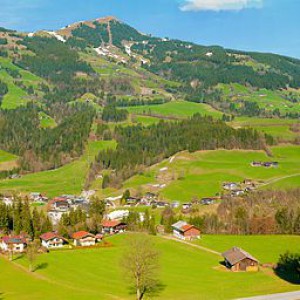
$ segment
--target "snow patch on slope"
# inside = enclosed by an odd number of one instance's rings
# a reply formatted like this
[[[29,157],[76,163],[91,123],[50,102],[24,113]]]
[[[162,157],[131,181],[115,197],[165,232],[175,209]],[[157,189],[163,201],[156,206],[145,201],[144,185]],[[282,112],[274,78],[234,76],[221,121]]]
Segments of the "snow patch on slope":
[[[64,43],[66,42],[66,39],[64,37],[53,31],[48,31],[47,33],[53,36],[58,40]]]

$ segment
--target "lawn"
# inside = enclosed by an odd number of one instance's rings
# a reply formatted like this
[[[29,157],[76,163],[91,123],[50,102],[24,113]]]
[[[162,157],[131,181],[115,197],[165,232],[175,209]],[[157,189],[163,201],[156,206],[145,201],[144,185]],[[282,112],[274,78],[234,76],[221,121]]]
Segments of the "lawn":
[[[82,191],[83,187],[90,163],[94,160],[95,155],[101,150],[110,147],[115,147],[115,142],[111,141],[105,142],[90,142],[84,155],[80,158],[69,164],[55,170],[46,171],[27,175],[21,178],[12,180],[5,180],[1,181],[0,186],[1,191],[35,192],[35,191],[43,193],[50,197],[62,194],[78,194]]]
[[[10,300],[19,299],[102,299],[134,299],[135,297],[130,291],[119,263],[124,247],[124,236],[116,236],[109,239],[113,243],[113,247],[93,249],[54,251],[47,254],[40,255],[38,262],[43,267],[32,274],[27,273],[24,269],[18,269],[16,265],[27,266],[26,259],[19,259],[12,265],[0,258],[1,273],[0,290],[3,294],[4,299]],[[256,273],[233,273],[220,268],[221,257],[214,254],[208,253],[174,241],[164,240],[159,237],[153,237],[161,255],[160,262],[161,267],[159,279],[161,284],[161,289],[153,299],[168,299],[176,300],[183,299],[192,300],[201,299],[205,300],[216,299],[231,299],[244,296],[290,291],[298,288],[283,281],[271,273],[263,271]],[[217,289],[215,283],[219,283]],[[260,248],[264,248],[262,243]]]

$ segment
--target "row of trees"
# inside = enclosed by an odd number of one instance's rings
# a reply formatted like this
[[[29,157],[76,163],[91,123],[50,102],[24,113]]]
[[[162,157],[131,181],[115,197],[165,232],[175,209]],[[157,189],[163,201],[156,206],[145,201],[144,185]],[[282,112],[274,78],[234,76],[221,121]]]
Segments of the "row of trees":
[[[33,238],[38,238],[41,234],[52,230],[52,226],[51,222],[47,216],[42,211],[38,211],[35,207],[32,211],[28,200],[22,200],[18,198],[14,202],[12,206],[9,206],[5,204],[0,202],[0,229],[7,233],[12,232],[16,234],[24,233],[28,234]]]
[[[300,206],[299,204],[300,190],[298,189],[286,191],[260,191],[248,194],[245,198],[233,198],[229,197],[225,198],[219,206],[216,214],[199,215],[197,209],[191,214],[190,223],[195,225],[202,229],[203,232],[208,233],[244,234],[300,234]]]
[[[128,111],[124,109],[119,109],[114,105],[108,105],[104,107],[102,114],[102,120],[106,122],[120,122],[125,121],[128,117]]]

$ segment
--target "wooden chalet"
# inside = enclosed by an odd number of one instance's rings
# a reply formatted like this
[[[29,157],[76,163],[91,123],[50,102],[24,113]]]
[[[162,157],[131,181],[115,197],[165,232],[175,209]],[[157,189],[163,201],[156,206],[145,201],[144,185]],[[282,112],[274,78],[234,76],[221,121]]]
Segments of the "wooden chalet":
[[[241,271],[258,271],[259,269],[259,263],[257,259],[255,258],[250,254],[242,249],[237,247],[233,247],[233,248],[223,253],[222,255],[224,258],[226,267],[232,271],[236,272]]]
[[[74,240],[74,245],[77,246],[87,247],[88,246],[94,246],[96,243],[96,236],[91,233],[84,231],[78,231],[80,232],[75,232],[72,236]]]

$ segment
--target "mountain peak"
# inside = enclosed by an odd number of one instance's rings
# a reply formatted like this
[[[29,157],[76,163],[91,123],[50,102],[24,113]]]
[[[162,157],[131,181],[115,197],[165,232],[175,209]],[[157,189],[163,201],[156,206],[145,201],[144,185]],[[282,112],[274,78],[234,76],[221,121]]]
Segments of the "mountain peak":
[[[101,17],[96,19],[95,21],[99,22],[100,23],[107,23],[113,21],[120,22],[120,20],[114,16],[107,16],[105,17]]]

